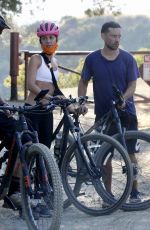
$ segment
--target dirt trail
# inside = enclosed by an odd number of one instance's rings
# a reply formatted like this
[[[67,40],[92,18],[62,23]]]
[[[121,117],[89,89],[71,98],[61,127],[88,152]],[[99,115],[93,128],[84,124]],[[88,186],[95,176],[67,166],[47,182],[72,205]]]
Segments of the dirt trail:
[[[124,212],[120,210],[117,211],[109,215],[105,216],[93,217],[85,214],[76,209],[76,208],[72,206],[65,210],[63,216],[60,230],[114,230],[149,230],[150,228],[150,209],[148,209],[144,211],[128,212]],[[19,218],[18,213],[13,212],[12,210],[8,210],[3,208],[0,208],[0,229],[3,230],[26,230],[28,229],[25,222]]]

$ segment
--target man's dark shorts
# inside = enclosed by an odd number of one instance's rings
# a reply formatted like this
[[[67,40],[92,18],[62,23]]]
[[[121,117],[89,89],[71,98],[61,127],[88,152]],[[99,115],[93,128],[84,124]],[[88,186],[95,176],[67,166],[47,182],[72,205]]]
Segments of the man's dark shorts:
[[[130,130],[138,130],[138,123],[136,115],[131,114],[124,112],[120,113],[119,116],[121,121],[122,127],[123,127],[127,130],[129,131]],[[128,153],[131,154],[138,152],[139,152],[139,149],[137,149],[137,141],[135,138],[134,140],[130,140],[126,141],[127,149]],[[105,133],[110,136],[114,135],[114,134],[118,133],[115,122],[112,122],[111,126],[109,127],[109,131],[108,129],[106,133],[104,129],[104,133]],[[96,115],[95,122],[99,120],[100,118],[97,116]]]

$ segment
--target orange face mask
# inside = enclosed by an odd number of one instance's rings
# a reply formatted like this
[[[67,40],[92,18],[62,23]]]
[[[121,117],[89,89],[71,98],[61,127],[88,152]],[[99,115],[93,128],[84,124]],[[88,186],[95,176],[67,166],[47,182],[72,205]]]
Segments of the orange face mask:
[[[57,50],[58,46],[58,44],[56,43],[53,45],[49,46],[41,44],[41,47],[44,53],[48,54],[46,55],[51,55]]]

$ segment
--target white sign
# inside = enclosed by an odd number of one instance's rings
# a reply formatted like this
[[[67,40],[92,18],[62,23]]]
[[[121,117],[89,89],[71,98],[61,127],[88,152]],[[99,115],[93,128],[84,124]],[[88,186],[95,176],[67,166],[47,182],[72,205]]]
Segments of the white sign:
[[[148,81],[150,81],[150,55],[146,55],[144,56],[143,71],[143,80]]]
[[[150,55],[144,55],[144,62],[150,62]]]

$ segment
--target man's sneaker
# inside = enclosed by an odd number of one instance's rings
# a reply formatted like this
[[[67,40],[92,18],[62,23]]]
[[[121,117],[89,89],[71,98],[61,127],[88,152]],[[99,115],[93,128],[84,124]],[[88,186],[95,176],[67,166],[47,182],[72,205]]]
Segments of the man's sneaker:
[[[40,204],[36,204],[38,205],[32,207],[32,214],[35,220],[39,220],[41,218],[39,217],[44,218],[48,218],[52,216],[52,214],[51,210],[49,210],[47,206],[39,203]],[[24,212],[23,214],[22,209],[20,209],[19,212],[20,217],[23,219],[25,219]]]
[[[36,212],[33,210],[32,209],[32,214],[35,220],[39,220],[40,217],[38,212]],[[23,210],[21,209],[20,208],[19,213],[20,219],[21,217],[24,221],[25,220],[25,216]]]
[[[140,193],[140,191],[139,193],[136,189],[134,192],[133,190],[130,194],[129,202],[132,203],[140,203],[141,202]]]
[[[102,204],[102,208],[106,208],[110,207],[110,204],[105,200],[103,200]],[[113,200],[114,199],[115,199],[114,195],[110,192],[109,194]]]
[[[34,213],[38,213],[40,217],[47,218],[52,216],[52,213],[50,209],[47,209],[49,208],[45,205],[38,203],[40,204],[38,204],[34,207],[32,209]]]

